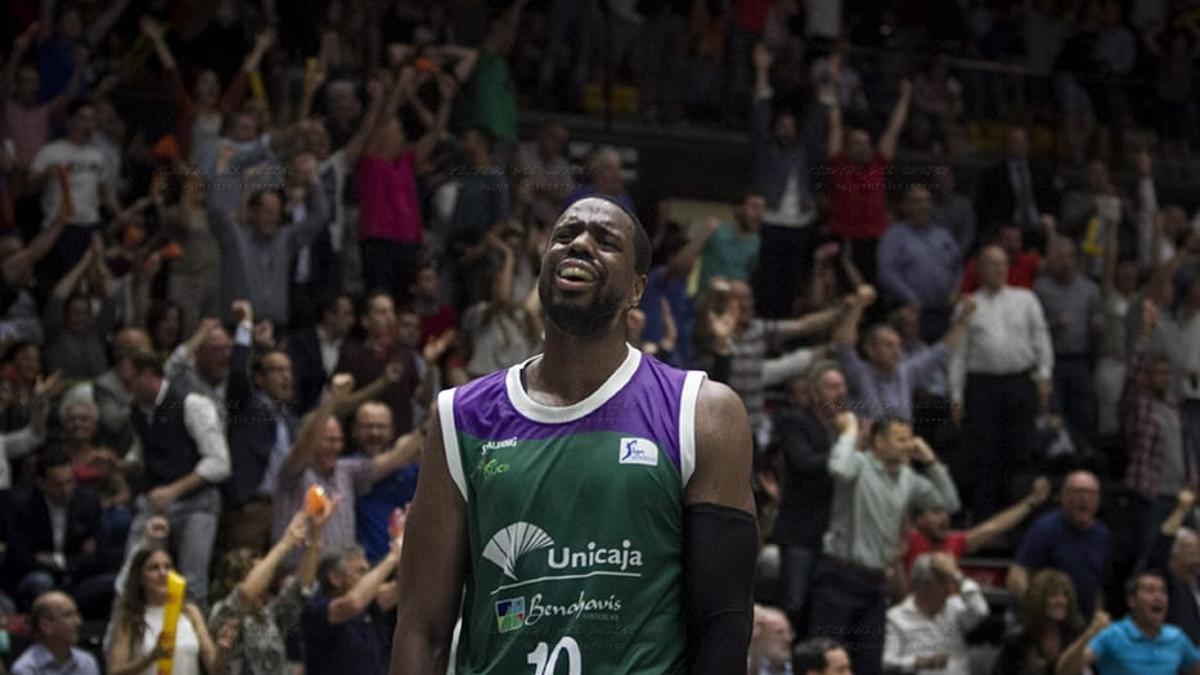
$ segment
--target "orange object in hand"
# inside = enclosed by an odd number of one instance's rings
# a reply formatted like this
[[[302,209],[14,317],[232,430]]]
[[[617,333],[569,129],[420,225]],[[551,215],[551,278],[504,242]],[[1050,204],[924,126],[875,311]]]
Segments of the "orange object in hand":
[[[124,229],[122,235],[122,242],[125,247],[135,247],[144,241],[145,237],[145,230],[140,224],[130,223]]]
[[[177,242],[171,241],[160,250],[161,257],[165,260],[171,260],[180,258],[183,254],[183,249]]]
[[[322,487],[314,483],[308,489],[305,496],[305,511],[309,516],[316,517],[323,513],[328,503],[328,500]]]

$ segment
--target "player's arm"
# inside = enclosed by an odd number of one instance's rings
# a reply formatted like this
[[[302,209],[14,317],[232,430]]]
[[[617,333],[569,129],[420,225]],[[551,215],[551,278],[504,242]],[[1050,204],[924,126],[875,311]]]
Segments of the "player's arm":
[[[428,451],[424,453],[417,491],[405,527],[406,554],[402,558],[398,580],[400,603],[393,642],[390,675],[422,675],[446,672],[454,626],[458,615],[467,556],[466,503],[449,472],[440,425],[434,423],[428,437]],[[439,420],[439,405],[435,404],[432,413],[434,421]]]
[[[751,482],[752,446],[746,411],[738,396],[724,384],[704,381],[700,388],[695,415],[695,468],[687,487],[684,521],[684,576],[687,625],[687,662],[689,675],[725,675],[745,669],[753,619],[753,585],[758,539]]]

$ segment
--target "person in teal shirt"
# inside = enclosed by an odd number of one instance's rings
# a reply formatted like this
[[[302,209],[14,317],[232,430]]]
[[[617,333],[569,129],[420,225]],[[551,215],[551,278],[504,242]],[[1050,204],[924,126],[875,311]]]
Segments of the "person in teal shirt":
[[[1098,609],[1085,633],[1064,652],[1057,667],[1057,675],[1077,675],[1085,668],[1096,666],[1103,675],[1174,675],[1181,672],[1191,675],[1200,675],[1200,652],[1183,631],[1176,626],[1164,623],[1169,603],[1165,580],[1158,571],[1143,571],[1132,577],[1126,585],[1126,594],[1130,612],[1126,618],[1110,625],[1106,614]]]
[[[760,246],[760,231],[766,206],[765,198],[760,192],[746,191],[736,209],[734,223],[709,220],[702,234],[686,247],[699,255],[701,268],[700,275],[700,294],[704,292],[714,277],[722,277],[732,281],[749,281],[758,261]]]

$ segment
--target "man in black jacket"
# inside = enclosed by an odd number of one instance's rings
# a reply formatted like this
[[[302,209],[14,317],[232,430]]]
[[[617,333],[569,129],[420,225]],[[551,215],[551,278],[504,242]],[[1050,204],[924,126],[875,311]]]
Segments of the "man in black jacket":
[[[272,501],[276,472],[290,452],[299,424],[291,408],[294,398],[293,366],[287,352],[267,346],[258,355],[252,355],[251,339],[254,323],[253,307],[247,301],[240,300],[233,303],[233,313],[238,319],[226,396],[228,411],[228,434],[232,471],[223,491],[225,508],[221,544],[226,549],[245,547],[264,555],[271,545]]]
[[[1004,224],[1014,224],[1020,227],[1028,241],[1041,239],[1040,217],[1042,213],[1056,213],[1058,206],[1058,199],[1051,170],[1045,164],[1029,159],[1029,144],[1026,132],[1022,127],[1011,127],[1006,136],[1005,158],[981,174],[976,202],[981,239],[986,239]]]
[[[813,365],[805,376],[793,380],[791,384],[792,406],[778,413],[774,421],[772,450],[779,453],[782,483],[780,508],[774,534],[781,550],[780,601],[793,625],[802,625],[811,576],[822,549],[822,538],[827,528],[833,496],[833,483],[825,465],[837,434],[834,424],[837,415],[846,408],[847,388],[843,374],[833,361],[823,361]]]
[[[337,294],[322,301],[319,309],[319,323],[289,335],[288,350],[295,376],[297,412],[302,415],[313,409],[319,401],[327,381],[334,374],[342,347],[356,320],[355,307],[352,299],[347,294]]]
[[[14,495],[7,512],[7,576],[16,589],[17,600],[21,608],[27,611],[38,594],[58,588],[70,591],[85,615],[93,618],[106,616],[112,598],[115,561],[105,561],[98,553],[98,542],[102,535],[100,496],[88,489],[76,486],[71,460],[64,449],[53,447],[43,451],[36,459],[36,486],[30,490]]]
[[[1194,642],[1200,641],[1200,539],[1194,530],[1183,527],[1184,521],[1190,519],[1197,495],[1191,488],[1185,488],[1178,494],[1176,507],[1160,527],[1157,539],[1150,552],[1146,566],[1161,573],[1166,583],[1169,598],[1167,608],[1166,623],[1177,626]]]

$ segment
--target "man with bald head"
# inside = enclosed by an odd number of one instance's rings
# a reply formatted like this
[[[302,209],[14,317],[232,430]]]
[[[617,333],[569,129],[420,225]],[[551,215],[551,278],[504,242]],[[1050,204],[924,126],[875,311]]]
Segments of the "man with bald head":
[[[375,482],[369,492],[358,497],[355,503],[357,538],[373,565],[387,555],[392,538],[389,534],[389,520],[394,509],[407,507],[415,492],[418,474],[418,464],[422,443],[421,430],[414,430],[396,440],[395,445],[401,452],[393,471]],[[383,456],[392,446],[395,433],[392,414],[389,406],[377,401],[366,401],[359,406],[353,418],[351,436],[361,455],[367,459]]]
[[[1017,550],[1015,562],[1008,571],[1007,586],[1017,600],[1023,599],[1029,584],[1029,578],[1040,569],[1051,568],[1061,570],[1071,578],[1076,591],[1080,611],[1083,616],[1091,616],[1100,596],[1112,553],[1110,534],[1105,525],[1095,518],[1101,504],[1101,487],[1099,479],[1092,472],[1080,470],[1068,474],[1061,487],[1061,507],[1040,517],[1027,530]]]
[[[969,318],[964,343],[954,354],[951,364],[951,398],[957,419],[965,413],[965,428],[970,430],[970,446],[974,449],[973,462],[975,481],[971,494],[975,521],[986,519],[1009,502],[1014,468],[1029,458],[1035,436],[1035,419],[1048,403],[1054,356],[1042,306],[1032,291],[1007,285],[1008,261],[1003,249],[993,245],[984,248],[979,255],[980,288],[971,295],[975,309]]]
[[[54,673],[76,675],[99,675],[100,671],[97,661],[90,653],[76,647],[81,619],[80,614],[73,600],[66,594],[51,590],[39,596],[32,605],[31,622],[36,642],[29,647],[14,664],[12,670],[13,675],[44,675]]]

